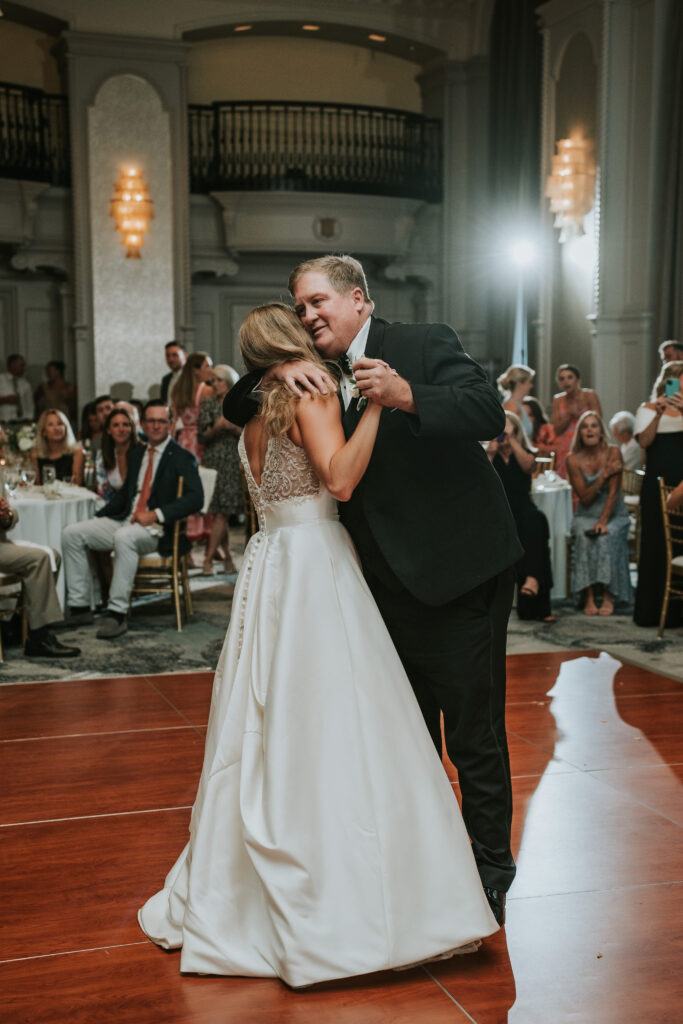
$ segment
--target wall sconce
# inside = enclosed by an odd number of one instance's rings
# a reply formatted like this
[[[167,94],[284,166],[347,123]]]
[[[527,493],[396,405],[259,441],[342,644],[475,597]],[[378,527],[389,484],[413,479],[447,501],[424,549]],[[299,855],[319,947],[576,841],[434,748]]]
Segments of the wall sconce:
[[[559,239],[561,243],[567,241],[570,237],[583,234],[583,219],[592,208],[594,200],[595,168],[592,152],[592,144],[586,139],[574,137],[557,141],[557,154],[552,157],[552,172],[547,179],[545,195],[550,199],[550,211],[555,214],[554,226],[561,229]]]
[[[148,187],[143,180],[142,173],[133,167],[122,171],[114,187],[114,195],[110,203],[110,216],[115,219],[116,229],[121,232],[121,240],[126,249],[126,258],[140,258],[145,233],[149,231],[149,222],[153,217],[153,204],[149,197]]]

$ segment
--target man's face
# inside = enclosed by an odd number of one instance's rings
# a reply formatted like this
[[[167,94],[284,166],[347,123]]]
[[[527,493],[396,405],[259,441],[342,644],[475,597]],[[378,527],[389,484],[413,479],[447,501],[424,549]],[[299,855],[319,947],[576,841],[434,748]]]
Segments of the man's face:
[[[149,442],[153,447],[163,443],[169,435],[170,431],[170,417],[168,408],[162,405],[148,407],[142,422],[142,428]]]
[[[26,367],[26,363],[23,357],[20,356],[13,360],[8,365],[8,370],[11,375],[17,377],[23,377]]]
[[[103,426],[109,414],[114,409],[114,402],[110,398],[97,404],[96,409],[96,414],[101,427]]]
[[[663,349],[662,358],[662,363],[681,360],[683,357],[683,351],[676,346],[672,345],[668,345]]]
[[[165,356],[167,365],[172,372],[175,372],[179,370],[184,366],[186,359],[185,351],[178,346],[172,346],[165,350]]]
[[[359,287],[346,294],[341,294],[334,289],[324,273],[311,271],[302,275],[297,282],[294,289],[295,312],[311,337],[317,349],[325,359],[336,359],[346,351],[367,318],[367,312],[362,291]]]

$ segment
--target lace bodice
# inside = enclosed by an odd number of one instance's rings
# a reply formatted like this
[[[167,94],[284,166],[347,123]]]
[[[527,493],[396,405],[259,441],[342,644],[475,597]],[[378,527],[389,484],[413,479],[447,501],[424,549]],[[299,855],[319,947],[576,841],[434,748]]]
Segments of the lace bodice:
[[[239,442],[239,452],[245,471],[250,494],[260,522],[262,522],[264,508],[283,502],[304,500],[318,495],[320,491],[320,482],[304,450],[295,444],[285,435],[269,439],[260,485],[257,485],[250,468],[242,435]]]

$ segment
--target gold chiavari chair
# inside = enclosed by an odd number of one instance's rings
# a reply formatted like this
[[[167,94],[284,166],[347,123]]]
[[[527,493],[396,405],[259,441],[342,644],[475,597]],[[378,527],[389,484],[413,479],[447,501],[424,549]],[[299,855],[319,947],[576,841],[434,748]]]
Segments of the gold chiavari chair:
[[[631,560],[637,562],[639,558],[640,548],[641,517],[640,512],[640,495],[645,474],[643,470],[635,470],[623,469],[622,474],[622,492],[624,501],[632,521],[628,539],[629,551],[632,556]]]
[[[673,510],[667,509],[667,499],[674,489],[666,485],[661,477],[659,478],[660,494],[663,519],[666,551],[666,579],[659,624],[658,637],[663,635],[670,599],[676,599],[683,600],[683,506]]]
[[[27,607],[22,577],[18,575],[9,573],[6,574],[0,573],[0,589],[5,591],[5,588],[19,588],[16,611],[20,613],[21,617],[21,635],[22,645],[25,645],[28,633],[28,624]],[[0,631],[0,664],[4,661],[2,642],[2,636]]]
[[[131,595],[131,597],[147,594],[161,595],[166,594],[172,597],[176,617],[177,631],[182,631],[182,608],[187,619],[192,615],[192,603],[189,582],[187,555],[179,553],[180,539],[186,528],[186,519],[175,520],[173,525],[172,552],[170,556],[151,554],[140,558]],[[177,497],[182,497],[183,481],[182,476],[178,482]]]

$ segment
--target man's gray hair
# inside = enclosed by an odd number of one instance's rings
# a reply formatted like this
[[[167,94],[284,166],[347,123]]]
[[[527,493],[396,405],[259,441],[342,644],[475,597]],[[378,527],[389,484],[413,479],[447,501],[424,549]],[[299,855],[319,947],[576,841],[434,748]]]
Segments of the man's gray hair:
[[[343,255],[329,255],[305,261],[294,268],[290,275],[288,285],[290,292],[293,296],[297,281],[306,273],[313,272],[324,274],[332,287],[340,294],[345,295],[357,288],[361,289],[366,302],[371,303],[367,282],[363,268],[360,262],[351,256]]]
[[[635,423],[635,419],[632,413],[626,410],[622,410],[614,414],[609,423],[610,430],[614,433],[615,429],[622,431],[627,430],[633,435]]]

